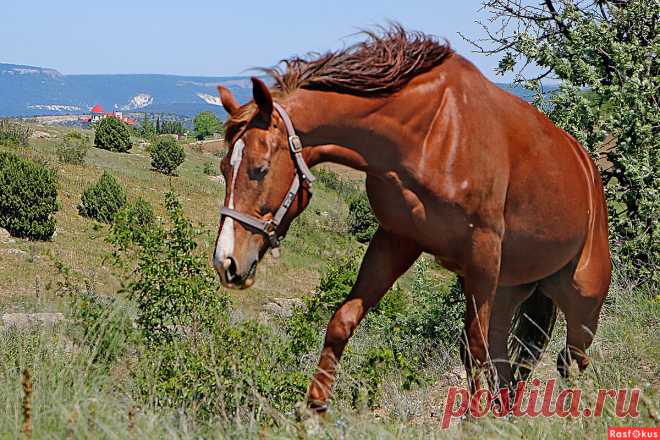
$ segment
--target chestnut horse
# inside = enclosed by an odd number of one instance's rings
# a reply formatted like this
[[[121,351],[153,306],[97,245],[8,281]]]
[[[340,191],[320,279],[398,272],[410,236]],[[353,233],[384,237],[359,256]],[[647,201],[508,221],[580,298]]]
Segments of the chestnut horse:
[[[564,375],[573,359],[583,371],[589,361],[585,351],[591,345],[611,276],[606,206],[599,172],[587,152],[576,141],[528,103],[504,91],[485,78],[469,61],[432,37],[393,26],[379,34],[369,33],[365,41],[335,53],[285,60],[283,68],[267,69],[275,84],[271,90],[259,78],[253,78],[253,102],[240,106],[227,88],[219,87],[222,103],[229,115],[225,137],[230,149],[221,166],[227,185],[213,261],[224,286],[243,289],[253,285],[257,263],[286,233],[291,221],[305,209],[311,198],[310,185],[313,178],[307,167],[328,161],[348,166],[366,173],[366,191],[380,225],[367,248],[353,290],[329,321],[317,371],[308,390],[308,405],[321,413],[326,408],[341,353],[360,321],[423,252],[431,253],[441,265],[459,275],[466,300],[465,339],[461,350],[472,392],[485,385],[498,389],[525,379],[546,345],[555,321],[556,306],[564,312],[567,326],[566,348],[558,356],[558,370]]]

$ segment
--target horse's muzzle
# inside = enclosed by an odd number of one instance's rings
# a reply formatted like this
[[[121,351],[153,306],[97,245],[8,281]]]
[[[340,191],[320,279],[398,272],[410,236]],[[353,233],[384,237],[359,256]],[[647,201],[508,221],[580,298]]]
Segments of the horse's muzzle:
[[[214,266],[220,278],[221,282],[225,287],[233,289],[245,289],[250,287],[254,284],[257,262],[255,261],[251,264],[249,270],[242,274],[238,273],[238,267],[234,258],[228,257],[222,260],[214,259]]]

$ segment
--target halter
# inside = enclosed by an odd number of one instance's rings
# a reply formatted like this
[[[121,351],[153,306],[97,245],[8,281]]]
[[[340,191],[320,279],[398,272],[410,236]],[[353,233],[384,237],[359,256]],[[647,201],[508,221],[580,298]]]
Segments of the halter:
[[[221,216],[226,216],[234,219],[244,225],[256,230],[264,235],[269,241],[269,247],[276,250],[279,246],[281,237],[277,237],[277,228],[286,214],[300,188],[301,179],[309,188],[315,179],[302,156],[302,143],[300,139],[296,134],[292,123],[288,115],[282,106],[274,101],[273,106],[284,122],[288,137],[288,142],[293,161],[296,167],[296,173],[287,193],[272,219],[265,221],[257,217],[234,210],[234,209],[223,206],[220,211]],[[238,167],[235,168],[234,173],[238,172]]]

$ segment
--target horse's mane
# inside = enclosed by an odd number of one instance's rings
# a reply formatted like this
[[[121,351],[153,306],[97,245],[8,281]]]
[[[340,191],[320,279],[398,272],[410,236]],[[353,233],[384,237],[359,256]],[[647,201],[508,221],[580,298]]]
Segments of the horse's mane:
[[[366,39],[341,50],[328,52],[324,54],[311,53],[303,57],[294,57],[282,60],[275,67],[258,69],[269,75],[274,81],[273,93],[276,98],[300,89],[335,92],[368,97],[385,96],[399,91],[413,78],[437,66],[453,51],[447,42],[441,43],[434,37],[420,32],[406,31],[399,23],[393,23],[386,27],[380,27],[375,31],[362,31]],[[227,121],[227,128],[246,122],[254,111],[253,105],[249,104]]]
[[[275,88],[286,94],[299,88],[313,90],[336,92],[362,96],[377,96],[388,95],[399,90],[413,78],[440,64],[452,51],[448,43],[440,44],[436,38],[419,32],[407,31],[399,24],[394,23],[386,27],[378,28],[380,32],[366,31],[361,32],[368,38],[339,51],[330,52],[320,55],[315,53],[283,60],[273,68],[260,69],[275,79]]]

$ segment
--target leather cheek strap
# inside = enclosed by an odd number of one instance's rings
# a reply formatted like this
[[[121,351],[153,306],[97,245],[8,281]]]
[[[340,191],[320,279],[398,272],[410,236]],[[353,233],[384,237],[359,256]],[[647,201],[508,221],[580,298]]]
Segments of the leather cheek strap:
[[[279,247],[279,238],[277,235],[277,229],[283,219],[288,211],[300,188],[300,182],[301,178],[311,190],[311,185],[315,178],[304,160],[302,153],[302,144],[300,139],[296,134],[292,123],[288,115],[282,106],[274,101],[273,106],[283,119],[288,136],[288,141],[289,147],[296,169],[296,173],[287,193],[271,220],[264,221],[254,216],[240,212],[228,207],[222,207],[220,211],[221,216],[226,216],[235,219],[244,225],[252,228],[263,234],[268,238],[270,247],[275,248]]]

